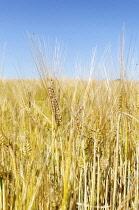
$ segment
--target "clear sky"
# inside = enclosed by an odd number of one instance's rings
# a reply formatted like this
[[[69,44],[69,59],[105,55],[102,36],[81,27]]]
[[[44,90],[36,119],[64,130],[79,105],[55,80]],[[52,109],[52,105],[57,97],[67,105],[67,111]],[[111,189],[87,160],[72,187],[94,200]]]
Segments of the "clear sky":
[[[75,75],[76,63],[79,69],[86,66],[86,70],[90,61],[93,49],[97,48],[96,60],[100,59],[106,47],[110,44],[112,55],[115,63],[112,71],[117,71],[118,53],[120,48],[120,37],[123,25],[125,29],[125,36],[126,50],[128,51],[131,38],[132,40],[130,54],[133,58],[132,51],[134,51],[135,57],[134,62],[136,63],[136,57],[138,57],[139,51],[139,0],[8,0],[0,0],[0,61],[1,73],[4,68],[4,77],[11,78],[21,76],[30,77],[34,77],[35,75],[33,68],[32,60],[28,40],[27,33],[38,35],[40,38],[44,37],[47,43],[51,40],[53,44],[57,38],[59,40],[64,50],[63,57],[65,59],[64,68],[64,73],[72,77]],[[130,58],[128,62],[129,67],[128,72],[130,69]],[[110,65],[107,74],[110,75]],[[106,62],[106,68],[108,65],[109,59]],[[137,65],[135,71],[138,72]],[[135,44],[136,50],[133,49]]]

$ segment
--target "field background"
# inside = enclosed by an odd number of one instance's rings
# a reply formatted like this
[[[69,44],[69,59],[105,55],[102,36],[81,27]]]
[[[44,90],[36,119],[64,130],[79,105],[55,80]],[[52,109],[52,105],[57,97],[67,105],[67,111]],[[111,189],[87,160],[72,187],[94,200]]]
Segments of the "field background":
[[[139,207],[139,138],[139,95],[138,82],[118,80],[114,81],[79,80],[59,79],[53,77],[44,79],[42,76],[42,79],[34,80],[8,80],[4,79],[0,81],[0,209],[6,210],[19,209],[31,210],[54,209],[70,210],[79,209],[138,209]]]

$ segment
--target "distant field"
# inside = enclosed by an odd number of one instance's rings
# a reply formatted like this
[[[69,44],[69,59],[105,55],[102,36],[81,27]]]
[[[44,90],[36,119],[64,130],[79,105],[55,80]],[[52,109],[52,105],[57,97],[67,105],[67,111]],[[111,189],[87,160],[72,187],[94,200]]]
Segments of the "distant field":
[[[1,80],[0,83],[0,209],[7,210],[43,210],[60,209],[64,210],[105,209],[139,209],[139,86],[138,82],[131,82],[119,80],[115,81],[100,81],[90,80],[86,81],[78,80],[65,80],[52,78],[45,80]]]

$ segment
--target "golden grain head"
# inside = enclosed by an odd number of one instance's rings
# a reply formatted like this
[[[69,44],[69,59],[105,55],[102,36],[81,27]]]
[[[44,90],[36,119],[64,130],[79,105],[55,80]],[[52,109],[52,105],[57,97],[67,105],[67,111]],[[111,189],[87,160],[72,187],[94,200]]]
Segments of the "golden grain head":
[[[22,149],[23,157],[26,159],[30,157],[32,149],[31,150],[31,145],[29,140],[27,139],[26,138],[23,142],[23,148]]]

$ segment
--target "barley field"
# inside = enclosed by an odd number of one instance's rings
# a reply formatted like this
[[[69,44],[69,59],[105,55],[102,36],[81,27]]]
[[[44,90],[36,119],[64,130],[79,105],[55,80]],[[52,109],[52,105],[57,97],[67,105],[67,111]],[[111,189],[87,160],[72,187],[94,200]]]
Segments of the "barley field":
[[[65,210],[110,209],[139,209],[139,87],[138,82],[118,80],[116,81],[109,81],[57,79],[52,78],[33,80],[10,80],[2,79],[0,82],[0,209],[5,210],[45,210],[57,209]]]

